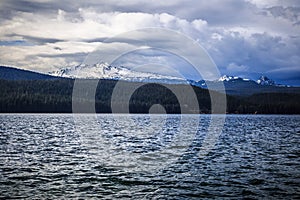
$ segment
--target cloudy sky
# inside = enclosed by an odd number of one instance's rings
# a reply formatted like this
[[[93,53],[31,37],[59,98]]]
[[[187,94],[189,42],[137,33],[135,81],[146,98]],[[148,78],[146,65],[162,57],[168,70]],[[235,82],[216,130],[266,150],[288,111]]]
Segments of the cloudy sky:
[[[53,71],[68,66],[74,66],[82,63],[88,54],[103,44],[107,38],[114,37],[125,32],[148,27],[156,27],[165,28],[179,32],[195,40],[206,50],[218,67],[221,74],[240,76],[255,79],[262,75],[266,75],[279,83],[295,85],[300,85],[300,0],[212,0],[208,1],[196,0],[187,0],[183,1],[175,0],[165,2],[150,0],[145,1],[133,0],[121,1],[117,0],[103,1],[80,0],[82,1],[60,0],[55,1],[47,0],[0,0],[0,64],[43,72]],[[173,59],[158,51],[159,55],[151,54],[152,58]],[[181,62],[173,61],[179,64],[183,70],[186,66]],[[139,59],[136,54],[131,58]],[[130,62],[127,56],[126,61]]]

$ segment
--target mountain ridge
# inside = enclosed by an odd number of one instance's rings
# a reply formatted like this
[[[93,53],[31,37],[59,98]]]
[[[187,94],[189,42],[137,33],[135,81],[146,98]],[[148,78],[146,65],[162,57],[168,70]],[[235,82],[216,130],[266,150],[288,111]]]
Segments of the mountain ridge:
[[[90,74],[93,75],[87,78],[92,79],[97,79],[120,80],[132,82],[162,83],[171,84],[187,84],[206,89],[211,89],[220,92],[226,92],[228,94],[233,95],[248,96],[257,93],[267,92],[268,93],[272,92],[279,93],[277,92],[299,93],[300,87],[290,87],[277,84],[266,76],[260,78],[261,82],[234,76],[223,75],[218,79],[213,81],[201,80],[197,81],[191,80],[186,80],[182,78],[162,75],[146,72],[136,72],[125,67],[115,67],[101,62],[100,64],[93,66],[94,73],[91,74],[89,70],[91,66],[85,65],[79,65],[72,68],[66,68],[59,71],[53,72],[50,74],[46,74],[34,72],[27,70],[19,69],[10,67],[0,66],[0,79],[9,80],[35,80],[76,79],[78,70],[82,72],[81,77],[83,78],[88,76],[84,76]],[[102,77],[98,77],[99,73]],[[221,81],[224,84],[220,84]],[[210,88],[207,87],[209,84]],[[223,85],[225,86],[225,91]]]
[[[180,83],[184,83],[193,84],[199,87],[206,88],[204,82],[207,82],[209,80],[201,80],[197,81],[193,80],[187,80],[183,78],[174,76],[167,75],[163,75],[158,73],[152,72],[146,72],[138,71],[122,66],[112,66],[107,63],[102,62],[91,65],[82,64],[77,66],[66,68],[61,69],[57,71],[50,72],[51,75],[64,77],[75,78],[84,78],[91,79],[95,78],[96,79],[101,78],[105,79],[120,80],[132,81],[145,82],[168,82],[173,83],[175,82]],[[268,78],[267,76],[263,76],[259,77],[259,79],[255,81],[247,78],[243,78],[236,76],[223,75],[218,79],[214,80],[214,82],[221,81],[219,82],[224,82],[245,81],[249,82],[253,81],[260,85],[269,86],[278,86],[283,87],[286,85],[276,84],[273,80]],[[197,84],[198,81],[201,84]]]
[[[36,80],[55,79],[59,79],[62,77],[58,77],[52,76],[48,74],[41,73],[28,70],[21,69],[13,67],[5,66],[0,66],[0,79],[7,80]]]
[[[150,72],[145,72],[133,70],[123,66],[112,66],[106,63],[102,62],[91,65],[83,64],[72,67],[66,68],[61,69],[57,71],[51,72],[48,74],[55,76],[71,78],[95,79],[101,79],[120,80],[138,82],[161,82],[166,83],[169,81],[173,83],[185,84],[188,82],[184,79],[179,77],[164,75],[156,73]]]

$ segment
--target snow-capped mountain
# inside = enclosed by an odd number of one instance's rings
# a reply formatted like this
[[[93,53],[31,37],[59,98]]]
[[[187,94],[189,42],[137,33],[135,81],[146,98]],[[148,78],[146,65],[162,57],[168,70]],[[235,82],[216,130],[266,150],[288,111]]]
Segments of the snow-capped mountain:
[[[217,80],[215,81],[230,82],[235,82],[239,81],[250,82],[254,82],[258,84],[258,85],[265,86],[278,86],[283,87],[286,85],[276,84],[274,80],[270,79],[269,78],[265,76],[261,76],[257,81],[255,81],[248,79],[243,78],[235,76],[222,75],[224,76],[221,77]]]
[[[281,85],[277,85],[274,81],[270,79],[265,76],[260,77],[259,81],[256,81],[235,76],[224,75],[217,79],[212,81],[204,80],[186,80],[186,79],[173,76],[169,76],[151,72],[146,72],[138,71],[122,66],[112,66],[106,63],[99,63],[91,65],[82,64],[77,66],[66,68],[49,74],[60,77],[76,78],[93,79],[100,79],[121,80],[135,82],[163,83],[172,84],[189,84],[198,87],[208,89],[209,84],[209,89],[221,92],[224,92],[224,86],[227,94],[240,95],[249,95],[254,93],[265,92],[273,92],[278,90],[278,88],[282,87],[286,88],[288,86]],[[222,87],[221,81],[225,85]]]
[[[261,76],[256,82],[261,85],[267,85],[272,86],[276,85],[275,81],[272,80],[265,76]]]
[[[229,82],[227,81],[241,80],[246,81],[250,81],[250,79],[245,79],[240,77],[234,76],[233,76],[224,75],[220,77],[217,81],[224,81],[222,82],[226,81]]]
[[[98,79],[106,79],[121,80],[141,82],[155,82],[178,83],[188,83],[185,79],[173,76],[162,75],[157,73],[146,72],[136,71],[123,66],[112,66],[106,63],[96,63],[98,64],[89,65],[83,64],[76,66],[59,70],[60,71],[51,72],[50,74],[55,76],[64,77],[75,78]]]
[[[220,92],[224,92],[224,88],[225,86],[225,89],[227,94],[238,95],[248,95],[261,92],[275,92],[286,88],[290,86],[281,85],[277,84],[272,80],[266,77],[265,76],[260,78],[259,81],[255,81],[250,79],[240,78],[242,77],[224,75],[220,77],[220,78],[213,81],[207,81],[202,80],[198,81],[189,81],[189,84],[199,87],[208,89],[208,85],[209,85],[209,89],[215,90]],[[224,87],[219,84],[221,83],[225,84],[224,85]]]
[[[205,80],[195,81],[189,80],[189,84],[203,88],[207,88],[207,83],[210,83],[210,86],[220,86],[220,84],[218,83],[222,82],[226,85],[241,85],[239,84],[244,83],[249,84],[251,82],[256,84],[256,82],[249,79],[241,78],[242,77],[232,76],[224,75],[220,77],[220,78],[213,81],[209,81]]]
[[[121,80],[141,82],[155,82],[176,83],[189,84],[200,87],[207,88],[206,83],[208,81],[202,80],[197,81],[193,80],[186,80],[183,78],[173,76],[169,76],[151,72],[136,71],[123,66],[112,66],[107,63],[102,62],[91,65],[83,64],[76,66],[71,67],[62,69],[57,71],[52,72],[48,73],[53,76],[71,78],[99,79],[106,79]],[[262,76],[256,81],[235,76],[222,75],[218,80],[208,82],[222,82],[226,83],[249,82],[264,86],[268,85],[271,86],[276,86],[276,83],[272,80],[265,76]]]
[[[135,82],[163,83],[174,84],[189,84],[197,87],[204,88],[221,92],[224,92],[223,84],[224,84],[226,93],[230,95],[238,95],[245,96],[257,93],[272,93],[276,92],[293,93],[299,93],[299,87],[287,86],[278,84],[266,77],[259,79],[262,81],[266,81],[266,83],[253,81],[254,80],[239,78],[241,77],[224,76],[213,81],[203,80],[187,80],[176,77],[162,75],[155,73],[142,72],[131,70],[125,67],[116,67],[110,66],[104,63],[100,63],[92,66],[82,65],[68,68],[54,72],[50,74],[37,73],[37,72],[9,67],[0,66],[0,80],[37,80],[41,81],[54,80],[63,80],[68,77],[72,78],[77,77],[85,79],[88,78],[123,80]]]

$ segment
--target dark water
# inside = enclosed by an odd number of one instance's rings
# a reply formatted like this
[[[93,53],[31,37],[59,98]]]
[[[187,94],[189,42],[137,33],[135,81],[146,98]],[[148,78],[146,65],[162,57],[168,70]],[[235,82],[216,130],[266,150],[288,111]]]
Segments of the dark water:
[[[88,198],[93,197],[100,198],[171,199],[216,198],[240,199],[244,198],[293,199],[300,199],[300,116],[264,116],[232,115],[226,116],[226,121],[222,133],[205,156],[199,156],[202,144],[207,135],[206,131],[210,120],[210,116],[188,116],[188,122],[180,123],[181,119],[179,115],[162,116],[158,115],[114,115],[98,115],[96,122],[94,116],[84,114],[80,120],[75,120],[74,115],[44,114],[12,115],[0,115],[0,198],[49,198],[53,199],[62,198]],[[162,151],[172,145],[177,135],[183,130],[185,134],[194,136],[192,141],[188,140],[188,146],[177,143],[167,152]]]

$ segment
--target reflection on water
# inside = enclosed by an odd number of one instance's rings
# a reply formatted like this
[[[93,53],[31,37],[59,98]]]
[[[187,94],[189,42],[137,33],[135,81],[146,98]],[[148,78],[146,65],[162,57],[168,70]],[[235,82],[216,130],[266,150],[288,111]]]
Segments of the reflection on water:
[[[227,116],[223,130],[214,147],[205,157],[199,157],[202,144],[207,135],[207,131],[210,120],[210,115],[187,115],[183,123],[181,115],[98,115],[95,121],[93,115],[82,115],[74,121],[73,115],[51,114],[0,115],[0,198],[57,198],[61,197],[74,198],[80,197],[133,198],[188,198],[198,197],[207,198],[213,197],[224,198],[242,197],[257,198],[300,198],[299,184],[300,176],[300,130],[299,126],[300,116],[261,116],[235,115]]]

